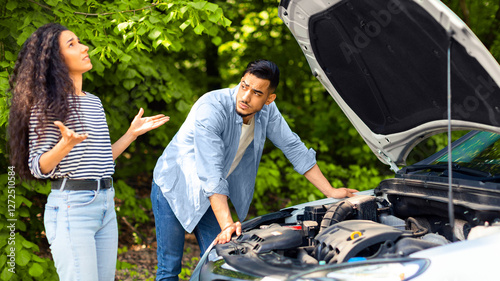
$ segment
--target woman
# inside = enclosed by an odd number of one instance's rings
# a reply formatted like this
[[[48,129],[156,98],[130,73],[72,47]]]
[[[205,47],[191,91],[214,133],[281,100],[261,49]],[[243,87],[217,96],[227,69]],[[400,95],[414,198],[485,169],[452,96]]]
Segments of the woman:
[[[170,118],[163,115],[142,118],[143,112],[141,108],[127,131],[118,141],[111,145],[108,128],[100,99],[92,94],[82,91],[82,75],[92,69],[87,46],[83,45],[75,34],[59,24],[50,23],[43,26],[33,33],[24,44],[18,56],[10,82],[12,97],[9,121],[9,140],[11,161],[21,178],[51,179],[52,189],[46,204],[44,218],[45,230],[59,277],[63,280],[114,280],[117,254],[118,236],[116,216],[114,208],[114,190],[111,176],[114,172],[114,161],[139,135],[163,125]]]

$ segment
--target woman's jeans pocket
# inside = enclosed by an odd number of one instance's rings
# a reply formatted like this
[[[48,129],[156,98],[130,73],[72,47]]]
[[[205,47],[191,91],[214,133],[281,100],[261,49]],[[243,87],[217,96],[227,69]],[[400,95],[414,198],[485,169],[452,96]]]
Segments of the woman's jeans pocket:
[[[79,191],[70,193],[70,196],[67,197],[67,202],[68,208],[82,207],[90,204],[95,200],[97,193],[98,192],[90,190],[86,190],[84,191]]]
[[[59,207],[57,206],[53,206],[47,205],[45,206],[44,219],[44,223],[46,236],[49,244],[52,244],[56,237],[57,223],[57,216],[59,211]]]

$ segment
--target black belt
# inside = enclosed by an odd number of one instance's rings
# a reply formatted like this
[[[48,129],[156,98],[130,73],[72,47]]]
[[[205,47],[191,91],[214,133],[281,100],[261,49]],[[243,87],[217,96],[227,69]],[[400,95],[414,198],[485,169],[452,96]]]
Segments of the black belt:
[[[111,188],[113,186],[113,182],[112,178],[104,178],[97,180],[77,180],[67,179],[63,190],[98,190],[98,185],[100,182],[100,190]],[[51,189],[60,189],[64,179],[59,179],[51,181]]]

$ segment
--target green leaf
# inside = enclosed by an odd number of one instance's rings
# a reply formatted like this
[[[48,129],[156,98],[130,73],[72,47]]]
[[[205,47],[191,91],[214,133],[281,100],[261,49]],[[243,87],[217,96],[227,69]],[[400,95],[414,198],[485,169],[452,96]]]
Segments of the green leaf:
[[[155,49],[161,44],[163,43],[163,40],[161,39],[157,39],[159,40],[155,40],[152,45]]]
[[[7,255],[1,255],[0,258],[0,268],[2,268],[4,266],[7,261]]]
[[[187,6],[183,6],[179,11],[180,14],[183,15],[184,15],[184,14],[188,9],[188,7]]]
[[[7,38],[10,34],[10,30],[7,28],[4,28],[0,29],[0,40],[3,39]]]
[[[176,107],[179,111],[183,112],[187,111],[192,107],[183,100],[180,100],[180,101],[176,103]]]
[[[124,53],[123,52],[121,49],[114,45],[110,44],[108,46],[116,55],[120,56]]]
[[[72,4],[78,7],[82,6],[85,2],[85,0],[71,0],[71,4]]]
[[[213,38],[211,39],[213,40],[211,40],[214,45],[219,46],[222,42],[222,38],[218,36]]]
[[[223,14],[222,9],[217,9],[216,11],[208,16],[208,19],[212,22],[216,23],[221,19],[222,19]]]
[[[127,53],[133,49],[138,45],[138,41],[136,41],[138,40],[134,41],[131,43],[129,45],[126,49],[125,52],[127,52]]]
[[[52,6],[56,6],[61,0],[47,0],[44,2],[48,5]]]
[[[198,35],[202,34],[202,33],[205,28],[201,23],[199,24],[194,28],[194,32]]]
[[[129,32],[125,34],[124,33],[123,38],[122,36],[124,42],[125,42],[129,39],[134,37],[135,35],[135,33],[133,32]]]
[[[27,227],[26,228],[26,224],[25,222],[20,220],[21,221],[17,221],[17,225],[16,225],[18,229],[22,231],[26,231]]]
[[[16,253],[16,264],[20,266],[26,266],[29,262],[31,259],[31,255],[32,255],[29,251],[25,250],[20,250],[20,251]]]
[[[41,264],[36,263],[32,263],[34,264],[30,267],[28,273],[29,271],[30,276],[34,277],[38,277],[43,274],[44,271],[42,266],[39,265]]]
[[[33,203],[25,197],[23,197],[23,203],[29,208],[31,207]]]
[[[127,80],[123,82],[123,87],[128,90],[130,90],[135,87],[136,83],[134,80]]]
[[[6,6],[7,9],[11,11],[12,11],[17,8],[18,4],[18,0],[9,0]]]
[[[17,40],[17,44],[20,46],[24,43],[35,30],[32,28],[28,27],[27,29],[26,27],[18,38]]]
[[[147,32],[148,30],[147,26],[143,24],[144,25],[141,25],[137,32],[138,35],[141,36]]]
[[[48,182],[45,184],[39,183],[35,184],[35,186],[34,190],[38,193],[48,195],[46,194],[50,193],[51,187],[49,182]],[[94,62],[92,62],[93,66],[94,71],[96,67],[94,63]]]
[[[205,9],[211,12],[214,12],[219,8],[218,5],[211,3],[207,3],[207,6],[206,4]]]
[[[223,22],[223,26],[228,27],[226,26],[230,26],[232,22],[228,19],[226,18],[224,18]]]
[[[22,217],[30,217],[29,208],[19,208],[18,210],[18,214]]]
[[[0,279],[3,280],[11,280],[11,279],[14,274],[15,273],[10,272],[9,269],[11,267],[4,267],[4,268],[1,274],[0,275]]]
[[[139,76],[139,74],[135,69],[127,68],[123,77],[127,79],[132,79]]]
[[[167,14],[168,15],[163,17],[163,22],[166,23],[170,22],[173,18],[174,18],[175,14],[174,12],[171,12]]]
[[[130,55],[124,54],[120,57],[120,61],[125,62],[130,62],[130,61],[132,57]]]
[[[126,30],[130,25],[130,23],[128,22],[123,22],[119,24],[118,23],[117,27],[120,32],[122,32]]]
[[[35,246],[37,245],[29,241],[24,239],[22,242],[21,242],[24,248],[33,248],[31,247]]]
[[[33,262],[44,263],[48,262],[44,259],[35,255],[33,256],[32,257]]]
[[[155,29],[149,33],[148,38],[152,40],[156,39],[163,33],[160,30],[156,29]]]
[[[150,16],[149,19],[149,20],[152,24],[156,24],[162,21],[158,18],[154,16]]]
[[[189,5],[196,9],[201,10],[205,6],[207,2],[206,1],[203,1],[199,2],[190,2]]]
[[[186,21],[182,23],[179,27],[183,32],[191,23],[191,20],[186,20]]]

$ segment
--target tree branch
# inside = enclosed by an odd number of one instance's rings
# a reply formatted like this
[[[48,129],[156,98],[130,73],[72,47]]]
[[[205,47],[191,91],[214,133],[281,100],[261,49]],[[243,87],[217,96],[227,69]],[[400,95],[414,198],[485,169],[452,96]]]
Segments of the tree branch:
[[[33,0],[28,0],[28,1],[33,3],[43,8],[48,10],[52,10],[50,7],[40,3]]]
[[[139,236],[146,245],[147,246],[149,246],[151,244],[145,236],[141,233],[129,222],[128,221],[125,217],[121,217],[122,221],[135,233]]]
[[[138,9],[121,11],[117,12],[100,13],[92,13],[74,12],[73,14],[77,15],[94,16],[112,15],[113,14],[124,13],[135,12],[144,10],[152,8],[160,4],[161,3],[153,3],[152,5]]]
[[[98,13],[89,13],[77,12],[73,12],[73,14],[77,15],[92,16],[96,16],[111,15],[115,14],[124,13],[135,12],[144,10],[152,8],[156,6],[160,5],[160,3],[154,3],[149,6],[138,9],[121,11],[116,12]],[[36,0],[27,0],[45,9],[52,11],[52,8],[48,6],[35,1]]]

